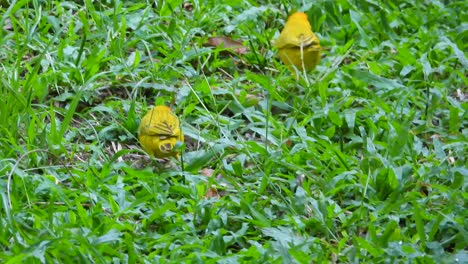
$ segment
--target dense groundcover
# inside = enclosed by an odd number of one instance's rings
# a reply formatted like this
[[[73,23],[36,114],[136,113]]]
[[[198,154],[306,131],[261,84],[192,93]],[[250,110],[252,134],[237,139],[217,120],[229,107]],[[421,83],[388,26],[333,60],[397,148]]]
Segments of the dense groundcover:
[[[436,263],[468,263],[467,242],[468,74],[468,1],[330,1],[255,1],[251,0],[207,1],[17,1],[1,0],[0,17],[0,263]],[[274,43],[289,13],[305,11],[323,49],[321,62],[315,70],[296,79],[278,57]],[[177,145],[181,158],[156,159],[148,156],[139,145],[137,133],[141,117],[154,105],[169,105],[180,120],[186,143]]]

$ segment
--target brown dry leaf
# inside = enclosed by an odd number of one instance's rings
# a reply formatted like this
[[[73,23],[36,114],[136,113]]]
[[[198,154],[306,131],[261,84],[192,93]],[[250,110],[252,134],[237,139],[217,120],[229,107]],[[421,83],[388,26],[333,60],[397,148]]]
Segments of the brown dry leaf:
[[[214,170],[213,169],[205,168],[201,170],[200,169],[199,173],[204,176],[208,177],[212,177],[212,176],[214,172]]]
[[[182,6],[186,11],[191,12],[193,9],[193,4],[189,2],[184,2],[182,5]]]
[[[210,188],[205,195],[204,198],[211,198],[213,197],[220,198],[220,196],[215,188]]]
[[[204,197],[205,198],[211,198],[213,197],[220,198],[220,196],[216,188],[212,187],[211,188],[210,187]],[[213,169],[205,168],[201,170],[200,169],[199,173],[204,176],[209,177],[213,177],[214,170]]]
[[[204,46],[213,47],[223,47],[231,50],[235,53],[239,55],[241,55],[245,54],[249,51],[247,47],[243,46],[242,42],[235,40],[225,36],[218,36],[214,37],[210,37],[207,42],[203,44]]]

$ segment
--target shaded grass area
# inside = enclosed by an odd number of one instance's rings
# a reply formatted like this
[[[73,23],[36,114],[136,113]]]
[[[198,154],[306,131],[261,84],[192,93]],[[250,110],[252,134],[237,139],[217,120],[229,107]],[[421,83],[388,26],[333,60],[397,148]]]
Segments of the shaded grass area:
[[[399,1],[395,3],[380,1],[316,1],[312,3],[239,0],[194,2],[173,1],[100,3],[88,1],[80,2],[2,1],[0,24],[0,207],[0,260],[5,263],[30,262],[193,262],[222,263],[399,262],[442,263],[467,262],[467,114],[467,2],[463,1]],[[307,78],[296,81],[286,67],[279,62],[272,44],[291,9],[305,11],[325,50],[321,63]],[[156,160],[148,157],[139,147],[136,135],[140,118],[154,104],[168,104],[180,118],[186,139],[181,160]],[[240,40],[250,51],[240,56],[221,48],[205,47],[209,37],[224,35]],[[205,195],[214,189],[220,195]]]

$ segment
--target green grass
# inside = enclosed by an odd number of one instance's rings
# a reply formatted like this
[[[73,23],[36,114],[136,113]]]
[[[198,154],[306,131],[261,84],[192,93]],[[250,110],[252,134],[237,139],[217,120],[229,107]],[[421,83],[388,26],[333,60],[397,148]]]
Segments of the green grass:
[[[72,262],[131,263],[468,263],[467,193],[468,160],[468,23],[467,1],[301,1],[297,0],[267,1],[236,0],[230,1],[121,1],[2,1],[0,14],[0,263],[67,263]],[[281,29],[289,11],[304,10],[326,51],[318,68],[298,83],[278,58],[272,44]],[[139,119],[155,104],[169,104],[181,120],[186,139],[181,160],[162,161],[150,158],[140,149],[137,138]],[[211,37],[224,35],[241,40],[250,52],[240,56],[202,45]],[[221,197],[204,197],[210,187],[216,188]]]

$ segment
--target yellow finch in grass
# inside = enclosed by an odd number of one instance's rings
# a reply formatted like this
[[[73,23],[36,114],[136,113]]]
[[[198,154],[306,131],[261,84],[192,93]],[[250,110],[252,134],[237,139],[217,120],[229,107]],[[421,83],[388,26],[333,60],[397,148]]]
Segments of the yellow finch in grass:
[[[320,42],[317,36],[312,32],[312,28],[305,13],[301,12],[296,12],[289,17],[280,35],[275,44],[279,51],[279,55],[283,63],[288,66],[293,73],[296,73],[296,69],[301,72],[305,71],[307,72],[313,70],[320,61]]]
[[[138,132],[139,136],[139,140],[144,150],[149,154],[159,158],[163,158],[171,156],[178,158],[178,152],[174,149],[177,142],[178,141],[184,142],[184,136],[182,133],[178,117],[174,115],[170,108],[166,106],[156,106],[146,114],[141,121]]]

